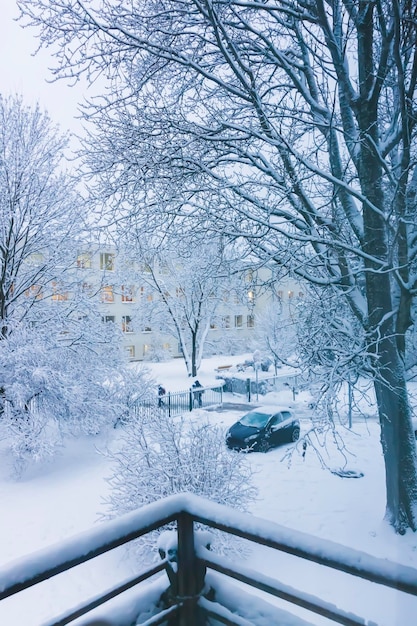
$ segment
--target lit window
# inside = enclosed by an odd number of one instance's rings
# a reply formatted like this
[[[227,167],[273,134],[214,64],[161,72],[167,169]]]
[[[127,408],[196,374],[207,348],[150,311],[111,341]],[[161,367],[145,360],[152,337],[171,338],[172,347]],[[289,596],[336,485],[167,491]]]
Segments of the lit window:
[[[100,269],[103,270],[112,271],[114,270],[115,254],[113,253],[100,253]]]
[[[164,343],[162,347],[164,351],[170,351],[171,349],[171,347],[170,343]]]
[[[52,300],[55,301],[67,301],[68,299],[68,292],[66,291],[61,291],[57,283],[53,281],[52,286],[52,292],[53,290],[52,296]]]
[[[109,303],[113,303],[114,301],[114,295],[113,286],[104,286],[101,290],[101,298],[102,302]]]
[[[41,285],[37,285],[35,284],[30,287],[26,290],[25,291],[25,296],[29,298],[32,298],[38,300],[42,298],[42,289]]]
[[[248,315],[247,318],[247,327],[250,328],[254,328],[255,324],[255,320],[253,315]]]
[[[133,345],[128,345],[130,346],[126,346],[125,349],[129,358],[134,358],[135,356],[135,346]]]
[[[133,329],[132,320],[131,316],[122,316],[122,331],[125,333],[133,333]]]
[[[253,290],[250,290],[248,293],[248,299],[250,303],[253,303],[255,298],[255,295]]]
[[[77,256],[77,260],[76,263],[77,267],[83,269],[87,269],[91,268],[91,255],[88,253],[82,253]]]
[[[130,303],[134,301],[133,288],[131,287],[122,286],[121,291],[121,298],[122,302],[126,302]]]
[[[243,316],[241,315],[236,315],[235,318],[235,327],[238,328],[242,328],[243,326]]]
[[[148,353],[150,349],[150,345],[146,344],[144,344],[143,347],[143,356],[145,357],[147,353]]]
[[[288,291],[288,297],[289,299],[293,298],[294,294],[294,292],[292,291]]]

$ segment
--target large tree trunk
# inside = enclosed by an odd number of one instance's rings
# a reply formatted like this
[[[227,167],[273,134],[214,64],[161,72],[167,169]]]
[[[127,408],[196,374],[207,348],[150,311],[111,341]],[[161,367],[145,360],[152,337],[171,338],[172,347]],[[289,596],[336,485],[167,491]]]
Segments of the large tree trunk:
[[[398,352],[395,336],[388,337],[384,339],[379,352],[379,371],[374,383],[378,407],[381,430],[381,441],[385,463],[386,485],[386,511],[385,518],[401,535],[409,528],[417,531],[417,465],[416,444],[411,423],[411,417],[406,386],[404,366]]]

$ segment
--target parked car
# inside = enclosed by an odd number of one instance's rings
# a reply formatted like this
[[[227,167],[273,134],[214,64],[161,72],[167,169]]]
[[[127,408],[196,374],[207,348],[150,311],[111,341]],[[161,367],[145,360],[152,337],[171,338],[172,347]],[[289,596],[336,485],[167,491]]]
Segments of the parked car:
[[[258,451],[265,452],[269,449],[286,442],[294,442],[298,440],[300,435],[300,422],[293,414],[291,410],[285,407],[267,406],[262,406],[251,411],[243,416],[234,424],[229,428],[226,434],[226,444],[230,449],[248,451]]]

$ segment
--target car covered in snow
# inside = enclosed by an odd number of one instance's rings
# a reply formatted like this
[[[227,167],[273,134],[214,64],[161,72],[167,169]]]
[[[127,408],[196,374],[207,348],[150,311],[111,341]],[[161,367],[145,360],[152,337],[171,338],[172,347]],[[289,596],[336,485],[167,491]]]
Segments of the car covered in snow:
[[[294,442],[298,440],[300,435],[300,422],[288,407],[262,406],[252,410],[244,415],[234,424],[229,428],[226,434],[226,444],[230,449],[246,451],[247,452],[256,451],[265,452],[274,447],[287,442]]]

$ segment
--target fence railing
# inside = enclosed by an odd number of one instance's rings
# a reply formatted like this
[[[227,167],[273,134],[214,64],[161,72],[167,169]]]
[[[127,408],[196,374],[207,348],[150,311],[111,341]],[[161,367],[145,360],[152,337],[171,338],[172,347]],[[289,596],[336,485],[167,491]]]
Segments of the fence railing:
[[[117,586],[79,603],[76,608],[70,608],[43,626],[63,626],[86,614],[165,569],[168,577],[170,603],[161,607],[142,626],[161,624],[175,624],[179,626],[202,626],[207,623],[207,616],[213,616],[222,623],[231,625],[256,624],[256,617],[247,622],[235,606],[224,606],[205,596],[205,578],[207,569],[214,570],[285,601],[346,626],[363,626],[371,622],[321,599],[272,579],[242,565],[231,564],[225,557],[216,555],[197,543],[194,526],[196,522],[297,557],[303,562],[313,562],[323,567],[343,572],[361,580],[365,580],[417,596],[417,570],[378,558],[297,531],[293,531],[274,523],[241,513],[191,494],[178,494],[159,501],[65,541],[58,545],[31,555],[0,569],[0,601],[146,534],[176,520],[177,534],[176,554],[168,558],[164,553],[159,563]],[[121,613],[116,623],[110,620],[106,611],[106,623],[128,626]],[[97,612],[90,617],[97,619]],[[295,616],[291,623],[297,624]]]
[[[212,406],[221,405],[223,402],[223,382],[215,386],[203,387],[174,392],[170,392],[164,395],[158,397],[158,407],[166,412],[170,416],[176,416],[191,411],[196,408],[205,408]]]

